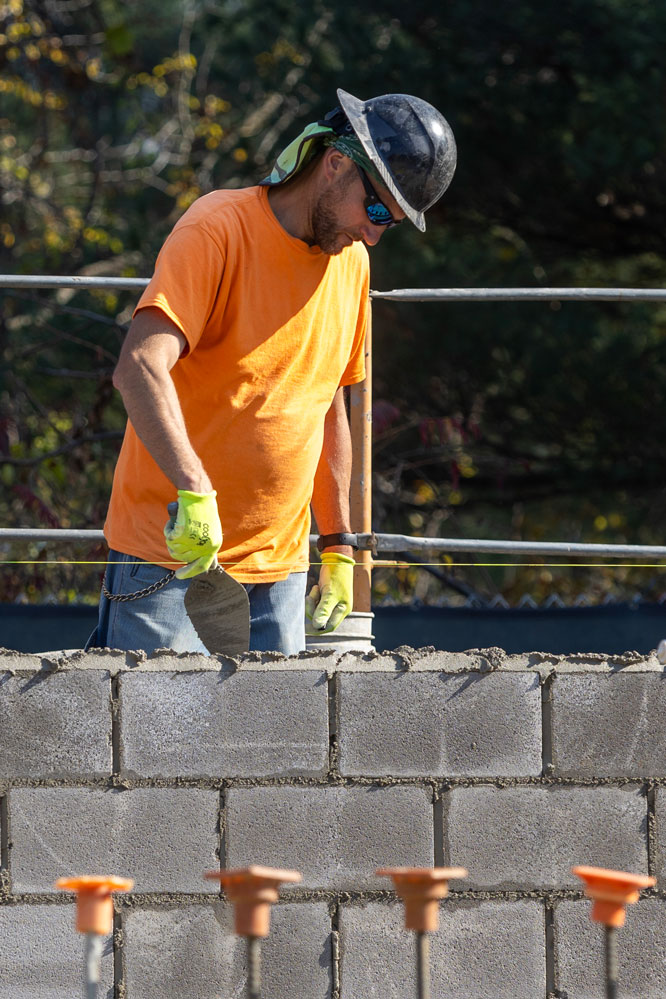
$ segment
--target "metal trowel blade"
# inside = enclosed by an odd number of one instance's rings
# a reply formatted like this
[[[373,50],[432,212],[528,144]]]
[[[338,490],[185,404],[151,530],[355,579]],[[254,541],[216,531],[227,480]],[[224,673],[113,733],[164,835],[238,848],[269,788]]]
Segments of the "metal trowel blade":
[[[248,595],[244,587],[218,565],[193,578],[190,583],[184,599],[186,611],[199,637],[210,653],[234,656],[249,650],[250,630],[250,611]]]

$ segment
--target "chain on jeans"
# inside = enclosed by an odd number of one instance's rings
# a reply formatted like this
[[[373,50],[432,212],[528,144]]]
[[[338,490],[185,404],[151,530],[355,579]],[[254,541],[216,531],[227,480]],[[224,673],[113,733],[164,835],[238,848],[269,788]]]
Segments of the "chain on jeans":
[[[151,595],[165,587],[175,576],[175,570],[169,570],[165,576],[141,590],[128,594],[112,594],[108,589],[106,585],[106,572],[102,583],[102,591],[105,598],[111,601],[122,602],[127,602]]]

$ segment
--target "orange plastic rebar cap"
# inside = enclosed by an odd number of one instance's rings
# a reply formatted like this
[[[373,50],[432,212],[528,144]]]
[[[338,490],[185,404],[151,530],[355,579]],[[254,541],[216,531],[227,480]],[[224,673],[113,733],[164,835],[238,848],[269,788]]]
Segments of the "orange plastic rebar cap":
[[[384,868],[376,871],[377,875],[391,877],[397,894],[403,899],[405,911],[405,928],[421,932],[432,932],[438,929],[439,900],[448,895],[448,882],[452,880],[466,877],[468,873],[466,869],[458,867],[446,868],[405,868]]]
[[[270,905],[278,900],[278,889],[280,884],[286,882],[296,883],[302,880],[301,872],[277,869],[254,865],[246,868],[205,872],[204,877],[219,881],[227,896],[234,904],[235,932],[238,936],[267,937],[269,933],[270,917]]]
[[[113,903],[111,892],[130,891],[134,884],[132,879],[110,876],[83,875],[78,877],[58,879],[55,884],[56,888],[77,893],[76,928],[79,932],[107,935],[111,932],[113,924]]]
[[[584,882],[586,896],[594,901],[590,918],[609,927],[620,927],[624,924],[626,916],[626,905],[638,901],[640,890],[654,886],[657,878],[644,875],[635,875],[630,873],[588,866],[577,866],[572,868],[572,872]]]

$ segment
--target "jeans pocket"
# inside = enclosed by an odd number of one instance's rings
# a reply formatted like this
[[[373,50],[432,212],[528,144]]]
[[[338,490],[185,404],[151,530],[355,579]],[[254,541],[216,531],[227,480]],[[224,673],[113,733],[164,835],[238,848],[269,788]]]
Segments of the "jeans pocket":
[[[146,561],[131,556],[127,556],[129,572],[129,577],[140,581],[150,583],[160,576],[165,574],[167,570]]]
[[[169,571],[132,555],[114,552],[108,564],[106,574],[106,585],[110,593],[117,595],[131,594],[150,586],[167,575]]]

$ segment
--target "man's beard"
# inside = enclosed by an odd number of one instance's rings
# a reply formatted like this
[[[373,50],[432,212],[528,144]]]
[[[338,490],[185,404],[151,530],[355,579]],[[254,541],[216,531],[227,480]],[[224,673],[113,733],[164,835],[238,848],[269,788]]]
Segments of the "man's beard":
[[[322,195],[313,210],[312,217],[313,245],[318,245],[323,252],[330,255],[338,255],[347,244],[347,239],[352,239],[351,235],[340,229],[336,207],[340,204],[343,184],[339,184]],[[349,185],[344,185],[345,189]]]

